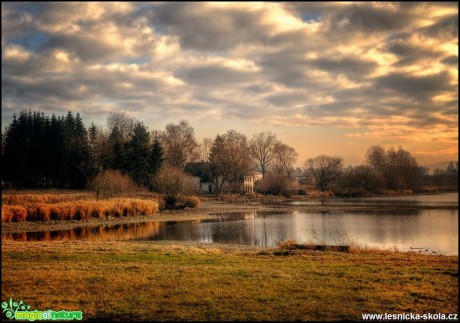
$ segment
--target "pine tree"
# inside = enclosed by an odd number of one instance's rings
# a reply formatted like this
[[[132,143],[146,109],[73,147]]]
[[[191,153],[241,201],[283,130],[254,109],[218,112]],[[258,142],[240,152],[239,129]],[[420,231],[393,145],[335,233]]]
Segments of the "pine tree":
[[[134,127],[131,139],[127,146],[128,147],[127,152],[128,170],[130,175],[134,182],[141,185],[148,185],[151,166],[150,161],[151,150],[150,141],[150,137],[147,129],[142,122],[137,122]]]
[[[88,162],[88,177],[96,176],[98,172],[102,170],[102,157],[104,141],[103,140],[101,131],[93,122],[88,130],[88,149],[89,153],[88,154],[89,157]]]
[[[151,169],[151,176],[155,176],[159,171],[163,165],[164,161],[164,150],[158,138],[159,137],[155,137],[153,141],[153,142],[150,159]]]
[[[104,169],[117,169],[121,171],[125,171],[125,167],[126,163],[125,158],[125,145],[122,134],[121,134],[116,125],[112,130],[110,134],[108,142],[106,146],[103,159]]]

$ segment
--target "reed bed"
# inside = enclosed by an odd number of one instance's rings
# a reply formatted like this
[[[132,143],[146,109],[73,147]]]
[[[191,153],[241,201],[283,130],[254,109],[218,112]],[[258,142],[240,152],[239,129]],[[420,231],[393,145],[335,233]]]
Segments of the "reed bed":
[[[30,202],[23,205],[18,205],[2,204],[2,222],[46,221],[53,220],[83,220],[91,218],[102,218],[112,216],[116,217],[140,215],[153,215],[157,213],[159,209],[159,202],[156,200],[130,199],[126,198],[119,198],[102,201],[90,200],[78,200],[70,202],[48,203],[34,203]]]
[[[41,203],[52,204],[70,201],[84,200],[85,201],[95,200],[95,195],[89,192],[85,193],[47,194],[6,194],[2,195],[2,205],[24,205],[30,203]]]

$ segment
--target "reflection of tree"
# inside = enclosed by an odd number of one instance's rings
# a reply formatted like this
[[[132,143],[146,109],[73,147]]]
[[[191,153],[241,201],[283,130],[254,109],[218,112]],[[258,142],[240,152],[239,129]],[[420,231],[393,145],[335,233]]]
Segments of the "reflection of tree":
[[[148,222],[146,223],[136,223],[119,225],[90,227],[81,227],[69,230],[19,233],[2,234],[2,240],[27,241],[44,241],[48,242],[65,240],[70,241],[82,240],[93,241],[124,240],[147,239],[159,233],[159,222]]]

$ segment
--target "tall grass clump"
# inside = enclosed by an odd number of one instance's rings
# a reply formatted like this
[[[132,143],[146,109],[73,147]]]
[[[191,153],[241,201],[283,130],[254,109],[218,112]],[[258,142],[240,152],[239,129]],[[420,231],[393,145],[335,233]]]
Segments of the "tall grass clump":
[[[10,206],[2,205],[1,210],[1,218],[2,222],[11,222],[13,217]]]
[[[27,217],[27,211],[26,207],[18,205],[2,205],[2,222],[25,222]]]
[[[47,194],[10,194],[6,193],[2,195],[2,205],[23,205],[31,203],[44,203],[51,204],[63,202],[68,201],[85,200],[89,200],[94,199],[89,193],[85,193]]]
[[[19,205],[2,205],[2,222],[11,222],[38,221],[61,220],[69,220],[73,219],[80,220],[86,220],[92,218],[102,218],[110,216],[120,217],[123,216],[131,216],[142,215],[147,216],[156,214],[159,210],[159,203],[155,200],[134,199],[128,198],[120,198],[101,201],[86,201],[64,202],[52,204],[38,203],[29,203],[23,206]]]

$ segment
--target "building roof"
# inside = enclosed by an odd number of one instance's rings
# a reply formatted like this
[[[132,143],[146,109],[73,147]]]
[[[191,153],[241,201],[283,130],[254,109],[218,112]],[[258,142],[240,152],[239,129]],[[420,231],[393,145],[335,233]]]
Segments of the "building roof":
[[[201,177],[200,178],[202,183],[203,182],[212,182],[212,179],[209,170],[209,163],[207,162],[190,162],[192,163],[187,163],[185,167],[185,171],[193,176]]]

